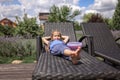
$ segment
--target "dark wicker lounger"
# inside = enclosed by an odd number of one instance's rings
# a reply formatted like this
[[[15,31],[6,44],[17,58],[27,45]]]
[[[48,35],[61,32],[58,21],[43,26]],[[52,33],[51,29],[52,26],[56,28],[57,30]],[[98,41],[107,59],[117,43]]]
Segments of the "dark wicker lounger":
[[[67,80],[82,80],[86,79],[90,80],[93,79],[91,80],[102,79],[115,79],[120,75],[118,71],[114,68],[102,62],[87,54],[86,52],[82,51],[81,54],[81,58],[80,62],[82,62],[78,65],[74,65],[69,61],[66,60],[59,57],[53,56],[48,53],[49,54],[44,53],[46,54],[41,54],[40,58],[39,59],[35,69],[33,73],[33,80],[64,80],[62,79]]]
[[[120,73],[119,70],[116,69],[100,61],[93,57],[83,50],[82,49],[81,55],[81,59],[79,64],[78,65],[74,65],[69,61],[62,58],[55,56],[49,54],[51,53],[42,52],[41,39],[39,36],[37,39],[37,52],[41,54],[36,55],[41,57],[38,57],[38,61],[34,70],[32,77],[33,80],[87,80],[85,79],[89,80],[104,79],[114,79],[119,78]],[[45,36],[48,35],[50,35],[51,30],[58,29],[58,27],[60,31],[64,31],[63,34],[63,35],[65,34],[69,36],[71,41],[76,41],[74,32],[73,23],[45,23]],[[63,27],[65,28],[60,28]]]
[[[119,65],[120,67],[120,47],[118,47],[112,34],[108,28],[108,25],[104,23],[83,23],[81,24],[82,26],[82,30],[84,35],[88,35],[93,36],[93,42],[94,48],[91,50],[94,50],[94,54],[91,54],[95,56],[100,56],[102,57],[106,60],[110,62],[115,65]],[[119,37],[117,40],[120,39]]]

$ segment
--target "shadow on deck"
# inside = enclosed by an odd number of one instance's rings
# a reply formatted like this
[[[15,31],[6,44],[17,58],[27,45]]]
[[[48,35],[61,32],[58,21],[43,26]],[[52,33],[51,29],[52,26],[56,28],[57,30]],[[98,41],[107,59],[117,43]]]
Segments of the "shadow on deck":
[[[0,80],[32,80],[32,73],[34,69],[35,65],[35,63],[27,63],[23,64],[24,63],[20,64],[0,64]]]

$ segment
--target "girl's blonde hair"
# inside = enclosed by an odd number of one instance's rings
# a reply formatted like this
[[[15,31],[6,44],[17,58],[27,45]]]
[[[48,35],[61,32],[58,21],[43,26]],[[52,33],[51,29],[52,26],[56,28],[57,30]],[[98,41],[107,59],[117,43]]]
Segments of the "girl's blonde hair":
[[[52,30],[51,36],[51,40],[53,40],[53,36],[56,31],[60,36],[61,39],[62,37],[61,31],[60,33],[58,30],[54,30],[53,32]]]

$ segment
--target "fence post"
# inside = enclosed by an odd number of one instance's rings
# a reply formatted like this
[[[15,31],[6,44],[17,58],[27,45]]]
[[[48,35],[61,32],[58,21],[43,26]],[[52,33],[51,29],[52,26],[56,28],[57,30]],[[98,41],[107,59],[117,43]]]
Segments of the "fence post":
[[[39,58],[42,51],[42,41],[41,36],[37,36],[36,43],[36,51],[37,49],[36,53],[37,51],[36,56],[36,60],[38,61]]]
[[[93,37],[91,36],[86,37],[88,38],[88,53],[93,56],[94,56],[94,44]]]

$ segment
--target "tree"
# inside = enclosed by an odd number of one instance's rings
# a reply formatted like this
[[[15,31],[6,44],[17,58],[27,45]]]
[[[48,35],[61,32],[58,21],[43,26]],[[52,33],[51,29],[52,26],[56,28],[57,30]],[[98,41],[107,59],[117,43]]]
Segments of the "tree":
[[[53,22],[62,22],[73,21],[75,17],[79,15],[80,13],[81,12],[77,9],[72,12],[72,8],[69,7],[64,5],[62,7],[58,7],[54,5],[50,8],[50,14],[48,18],[48,21]]]
[[[89,14],[85,14],[83,17],[83,22],[101,22],[105,23],[109,25],[109,29],[112,29],[112,21],[111,23],[112,19],[103,17],[101,14],[97,13],[98,14],[92,13],[87,13]]]
[[[0,36],[13,36],[14,32],[14,30],[15,28],[11,26],[6,25],[2,26],[4,25],[0,25]]]
[[[120,30],[120,0],[118,0],[118,3],[115,10],[113,17],[113,24],[112,25],[114,30]]]
[[[105,22],[104,19],[105,19],[101,14],[97,13],[96,14],[94,13],[87,13],[89,14],[85,14],[83,18],[84,22]]]
[[[88,22],[91,17],[93,14],[94,13],[87,13],[89,14],[86,14],[83,16],[83,20],[84,22]]]
[[[97,13],[98,14],[93,14],[89,20],[87,21],[90,22],[104,22],[104,19],[101,14]]]
[[[42,34],[42,30],[36,22],[36,18],[28,18],[26,13],[23,18],[23,20],[22,20],[18,17],[16,17],[17,23],[18,21],[18,26],[16,28],[16,35],[22,35],[20,36],[31,37],[29,36],[34,37],[38,35],[41,35]]]

